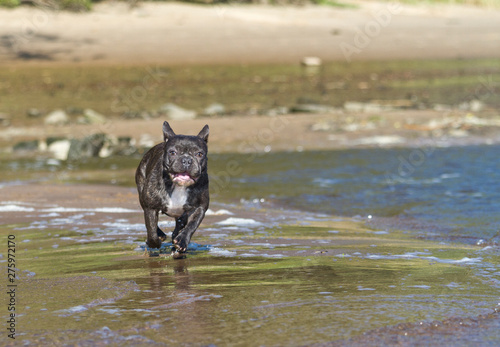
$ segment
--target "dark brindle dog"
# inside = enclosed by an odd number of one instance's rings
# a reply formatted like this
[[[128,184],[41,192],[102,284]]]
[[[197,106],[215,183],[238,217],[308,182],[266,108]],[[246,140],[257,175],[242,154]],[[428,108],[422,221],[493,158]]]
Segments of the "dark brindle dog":
[[[207,144],[209,132],[209,128],[206,124],[197,136],[176,135],[168,123],[164,122],[163,126],[164,142],[155,146],[145,154],[137,169],[135,177],[141,205],[144,211],[145,223],[147,230],[147,245],[151,248],[160,248],[162,241],[166,240],[166,235],[158,226],[159,213],[161,212],[176,219],[176,225],[172,235],[172,253],[175,258],[180,258],[186,251],[192,236],[202,221],[209,206],[209,184],[207,170]]]

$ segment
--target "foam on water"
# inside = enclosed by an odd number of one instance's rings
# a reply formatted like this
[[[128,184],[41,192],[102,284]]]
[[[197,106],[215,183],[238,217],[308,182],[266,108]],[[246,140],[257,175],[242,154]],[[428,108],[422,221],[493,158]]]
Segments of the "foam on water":
[[[427,289],[431,289],[431,286],[427,285],[412,285],[407,287],[414,288]]]
[[[209,254],[215,256],[231,257],[236,256],[236,252],[235,251],[231,251],[220,248],[215,247],[211,247],[209,251]]]
[[[210,209],[208,209],[205,214],[207,216],[212,216],[212,215],[216,216],[223,215],[234,215],[234,213],[233,213],[228,210],[224,209],[220,209],[216,211],[214,211]]]
[[[358,286],[357,289],[359,291],[374,291],[377,289],[364,287],[362,286]]]
[[[383,231],[368,231],[368,233],[371,233],[377,235],[382,235],[389,234],[389,232],[387,231],[381,230]]]
[[[108,222],[101,224],[107,228],[118,231],[138,231],[145,232],[146,228],[144,223],[137,223],[133,224],[125,222],[120,222],[116,221],[118,222]]]
[[[266,258],[282,258],[286,256],[282,254],[270,254],[264,253],[262,254],[257,254],[260,256]]]
[[[18,205],[12,204],[8,204],[6,205],[1,205],[0,208],[0,212],[31,212],[35,211],[35,209],[31,207],[26,207]]]
[[[71,315],[71,314],[83,312],[88,310],[88,308],[82,305],[78,305],[65,310],[61,311],[62,314]]]
[[[374,260],[388,260],[405,259],[409,260],[414,259],[418,259],[427,260],[439,263],[452,264],[471,264],[480,263],[483,258],[479,257],[475,258],[471,258],[465,257],[461,259],[457,260],[449,259],[443,259],[433,256],[423,256],[416,254],[421,252],[413,252],[409,253],[395,255],[391,255],[369,254],[363,258]]]
[[[39,216],[39,217],[44,218],[54,217],[58,217],[61,215],[58,213],[53,212],[51,213],[40,215]]]
[[[219,239],[227,238],[228,236],[228,234],[219,234],[214,233],[210,234],[211,239],[212,238]]]
[[[230,217],[225,220],[221,221],[215,224],[221,225],[240,226],[249,226],[253,227],[262,226],[263,224],[253,219],[246,218],[242,218]]]
[[[42,215],[40,217],[46,217],[59,216],[59,213],[73,213],[80,212],[103,213],[136,213],[142,211],[118,207],[112,207],[90,208],[82,208],[64,207],[56,206],[49,208],[42,208],[37,211],[48,214]],[[6,201],[0,203],[0,212],[33,212],[37,210],[33,207],[29,206],[24,206],[27,204],[20,202],[16,202]]]

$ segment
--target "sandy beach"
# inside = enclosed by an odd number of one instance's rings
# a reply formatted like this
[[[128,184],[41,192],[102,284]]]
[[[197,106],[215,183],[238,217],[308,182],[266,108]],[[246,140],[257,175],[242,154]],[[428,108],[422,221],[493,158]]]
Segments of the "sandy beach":
[[[163,64],[169,65],[204,64],[297,63],[307,56],[315,56],[327,61],[418,59],[500,57],[500,10],[493,8],[440,5],[409,5],[396,2],[347,1],[356,8],[341,8],[330,6],[306,6],[300,7],[227,5],[205,6],[170,3],[141,3],[133,7],[121,2],[106,2],[95,5],[90,13],[53,12],[40,7],[22,7],[12,10],[0,9],[0,61],[4,64]]]
[[[227,5],[205,6],[170,3],[142,3],[132,7],[122,2],[107,2],[96,4],[90,13],[53,12],[40,7],[24,7],[0,10],[0,62],[6,67],[71,65],[75,68],[98,64],[113,65],[173,66],[182,65],[285,63],[299,64],[304,57],[315,56],[326,62],[363,60],[500,58],[500,10],[495,8],[441,5],[410,5],[393,2],[373,2],[353,1],[354,8],[341,8],[330,6],[263,6]],[[337,116],[330,114],[299,114],[281,116],[275,119],[248,115],[232,117],[230,122],[224,118],[177,121],[176,126],[180,132],[189,133],[209,122],[212,128],[211,149],[216,152],[240,151],[331,149],[358,146],[399,145],[436,145],[429,137],[453,124],[463,125],[468,113],[427,110],[406,110],[394,112],[385,112],[377,125],[371,122],[371,115],[358,112],[341,113]],[[99,131],[118,136],[132,136],[138,141],[145,135],[161,141],[161,120],[133,121],[120,121],[112,119],[105,125],[94,126],[74,125],[67,127],[36,126],[32,127],[13,126],[0,129],[0,139],[4,144],[29,139],[42,139],[48,136],[68,136]],[[489,128],[482,126],[479,130],[466,133],[454,132],[444,140],[449,144],[497,143],[500,136],[497,127]],[[350,130],[345,132],[346,124],[331,124],[332,118],[344,120]],[[467,131],[478,124],[466,124]]]

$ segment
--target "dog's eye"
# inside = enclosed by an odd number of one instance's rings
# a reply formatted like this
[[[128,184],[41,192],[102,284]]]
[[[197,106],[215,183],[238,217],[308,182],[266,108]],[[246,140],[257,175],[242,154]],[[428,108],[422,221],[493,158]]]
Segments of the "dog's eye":
[[[167,153],[169,153],[169,155],[174,156],[177,154],[175,150],[171,150]]]
[[[196,155],[198,158],[202,158],[204,155],[204,153],[202,152],[197,152]]]

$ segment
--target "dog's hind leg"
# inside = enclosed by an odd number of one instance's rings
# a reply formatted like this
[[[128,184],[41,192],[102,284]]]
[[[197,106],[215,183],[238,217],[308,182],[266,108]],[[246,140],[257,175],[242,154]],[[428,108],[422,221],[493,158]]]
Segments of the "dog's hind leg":
[[[162,242],[158,234],[158,211],[151,209],[144,209],[144,213],[145,221],[147,232],[147,242],[148,247],[153,248],[160,248]]]

